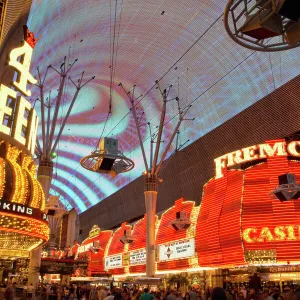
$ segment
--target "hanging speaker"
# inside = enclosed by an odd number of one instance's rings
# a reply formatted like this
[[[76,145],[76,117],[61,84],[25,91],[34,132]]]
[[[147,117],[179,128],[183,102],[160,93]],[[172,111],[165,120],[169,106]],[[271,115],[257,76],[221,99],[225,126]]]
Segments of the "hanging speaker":
[[[248,16],[245,23],[241,29],[242,33],[258,40],[261,40],[281,35],[283,32],[281,17],[277,14],[273,14],[272,10],[263,10],[253,15]]]
[[[296,22],[298,22],[300,18],[300,1],[298,0],[281,0],[279,5],[278,14]]]
[[[286,31],[285,35],[284,36],[287,42],[290,46],[293,46],[300,42],[300,22],[292,24],[291,24]]]

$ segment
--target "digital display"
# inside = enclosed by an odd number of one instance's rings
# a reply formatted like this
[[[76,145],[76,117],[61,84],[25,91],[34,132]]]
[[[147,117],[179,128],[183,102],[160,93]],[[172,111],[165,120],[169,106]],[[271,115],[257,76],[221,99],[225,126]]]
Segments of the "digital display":
[[[63,203],[82,212],[109,196],[142,174],[144,167],[134,122],[130,112],[130,104],[125,94],[118,85],[121,81],[127,90],[136,85],[136,95],[143,94],[137,111],[144,112],[144,123],[149,122],[153,132],[157,129],[162,101],[158,90],[152,87],[159,78],[162,88],[167,88],[172,84],[170,98],[178,96],[182,108],[192,103],[192,107],[186,117],[196,119],[183,123],[180,129],[179,144],[188,145],[242,111],[300,73],[298,62],[300,58],[300,48],[276,53],[253,52],[234,43],[226,33],[221,19],[214,23],[224,10],[226,2],[217,0],[205,1],[192,0],[188,2],[177,0],[152,1],[133,2],[129,1],[117,1],[115,45],[117,51],[112,90],[112,111],[102,136],[117,138],[120,150],[136,163],[133,171],[119,175],[114,178],[85,170],[79,164],[80,159],[94,150],[102,133],[109,108],[112,37],[110,20],[114,15],[115,5],[108,1],[82,1],[78,0],[50,1],[33,0],[27,27],[39,38],[32,57],[31,72],[35,76],[38,65],[43,75],[50,64],[59,69],[64,57],[68,56],[68,63],[72,63],[74,59],[79,58],[70,75],[76,81],[84,70],[84,81],[95,75],[96,79],[84,87],[80,92],[58,146],[51,193],[58,193]],[[168,105],[166,118],[167,122],[162,140],[168,140],[176,124],[177,102],[172,100]],[[51,91],[51,103],[55,103],[55,98],[59,84],[59,75],[50,69],[45,84],[45,92]],[[64,99],[58,121],[57,134],[62,123],[62,119],[75,92],[74,86],[67,80]],[[146,125],[142,130],[142,137],[145,142],[146,154],[150,153],[150,130]],[[203,36],[177,64],[176,62],[203,33]],[[40,96],[38,89],[32,87],[32,101]],[[173,142],[169,155],[174,151],[175,142]],[[39,102],[34,105],[39,114]]]

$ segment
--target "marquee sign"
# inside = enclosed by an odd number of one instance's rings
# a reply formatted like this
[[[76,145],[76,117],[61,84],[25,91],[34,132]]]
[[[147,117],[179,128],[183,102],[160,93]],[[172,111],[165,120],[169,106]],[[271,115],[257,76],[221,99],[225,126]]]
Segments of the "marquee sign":
[[[219,157],[214,160],[215,164],[215,179],[222,178],[224,175],[224,169],[226,168],[235,166],[244,163],[256,160],[263,159],[274,156],[285,156],[290,155],[296,157],[300,157],[300,141],[293,141],[289,143],[284,141],[280,141],[273,143],[273,145],[268,144],[268,143],[256,145],[244,148],[224,155]]]
[[[243,238],[244,242],[251,243],[257,242],[261,243],[265,242],[284,241],[293,241],[298,240],[300,239],[299,232],[300,234],[299,226],[297,225],[289,225],[287,226],[278,226],[272,229],[272,228],[267,227],[263,227],[260,229],[256,228],[258,227],[246,228],[243,232]]]
[[[94,243],[95,242],[93,242],[83,245],[79,246],[77,252],[78,254],[81,253],[89,251],[89,249],[93,247]]]
[[[191,257],[195,255],[195,242],[194,238],[190,238],[192,239],[187,239],[175,241],[167,244],[160,245],[158,246],[159,256],[159,261],[163,261],[179,259]]]
[[[110,269],[119,268],[123,266],[123,259],[122,254],[118,254],[120,255],[109,256],[105,257],[105,269]]]
[[[135,265],[146,264],[146,249],[140,249],[142,250],[135,251],[131,251],[129,254],[129,265]]]
[[[15,69],[18,74],[17,79],[12,82],[13,89],[2,84],[0,86],[0,132],[10,136],[22,144],[33,154],[34,154],[35,149],[38,125],[38,118],[35,110],[27,100],[21,96],[18,95],[17,90],[24,96],[31,96],[31,91],[27,89],[27,83],[36,84],[37,80],[33,77],[29,71],[33,50],[36,40],[31,32],[26,27],[25,37],[22,46],[14,49],[10,52],[9,57],[8,65]]]
[[[24,215],[26,216],[35,218],[35,219],[47,221],[48,219],[46,214],[40,211],[42,210],[39,209],[30,207],[20,204],[2,201],[0,203],[0,211],[3,212],[10,212],[16,214]]]
[[[195,237],[197,250],[198,264],[204,267],[210,267],[256,265],[268,264],[273,265],[298,264],[300,257],[300,227],[299,223],[300,199],[282,202],[276,197],[270,197],[270,194],[279,183],[278,177],[284,174],[293,174],[298,182],[300,177],[300,141],[287,141],[282,139],[280,140],[267,141],[263,144],[256,145],[223,155],[215,160],[216,175],[204,185],[203,196],[196,229],[197,233]],[[256,160],[257,163],[229,170],[225,168]]]

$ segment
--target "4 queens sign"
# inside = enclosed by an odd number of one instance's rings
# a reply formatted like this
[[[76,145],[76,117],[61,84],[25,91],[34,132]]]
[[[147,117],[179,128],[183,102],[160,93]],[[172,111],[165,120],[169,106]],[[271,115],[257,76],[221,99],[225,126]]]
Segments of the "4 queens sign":
[[[8,60],[8,65],[16,71],[18,76],[16,78],[12,83],[12,88],[1,84],[0,89],[0,132],[10,136],[26,147],[34,155],[38,125],[38,118],[34,109],[28,101],[22,96],[31,96],[31,91],[27,89],[27,83],[36,84],[37,80],[33,77],[29,71],[34,46],[37,40],[30,31],[25,27],[25,39],[22,44],[22,46],[14,49],[10,52]]]

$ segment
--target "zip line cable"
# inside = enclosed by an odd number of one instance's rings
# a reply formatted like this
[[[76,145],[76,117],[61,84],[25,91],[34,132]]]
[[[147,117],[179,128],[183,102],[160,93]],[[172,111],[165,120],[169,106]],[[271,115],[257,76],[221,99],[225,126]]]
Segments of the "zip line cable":
[[[211,30],[214,25],[222,18],[223,14],[223,13],[196,39],[193,43],[176,61],[173,65],[169,67],[167,71],[162,75],[158,81],[161,81],[173,68],[194,46],[198,43],[209,30]],[[130,113],[130,111],[129,110],[111,130],[110,130],[106,136],[109,136],[117,127]],[[156,85],[157,84],[154,84],[145,92],[141,98],[135,105],[136,106],[145,98]],[[108,114],[100,137],[99,140],[100,141],[104,133],[109,116],[109,114]],[[111,21],[112,9],[110,9],[110,24],[113,23]],[[73,170],[75,171],[81,166],[79,162],[77,167]],[[72,176],[73,176],[73,171],[66,179],[66,180]],[[110,29],[112,32],[112,26],[110,25]],[[111,6],[111,1],[110,3],[110,8]],[[112,52],[111,55],[112,57]]]
[[[221,81],[227,76],[231,73],[237,68],[251,57],[257,51],[253,51],[252,53],[245,58],[233,68],[228,72],[225,74],[214,83],[208,88],[199,95],[194,99],[187,105],[183,108],[183,110],[187,108],[190,105],[195,102],[202,96],[210,90],[217,84]],[[82,190],[80,195],[82,195],[83,192],[94,184],[98,179],[98,178],[95,180],[89,185],[84,189]],[[164,123],[164,126],[171,122],[178,114],[178,113]],[[140,146],[138,146],[133,149],[129,152],[131,153],[139,147]],[[150,138],[152,137],[150,136],[149,136],[143,141],[145,142]],[[79,195],[75,195],[77,196],[72,200],[74,200],[77,198],[79,198]],[[102,177],[103,175],[99,176]]]

